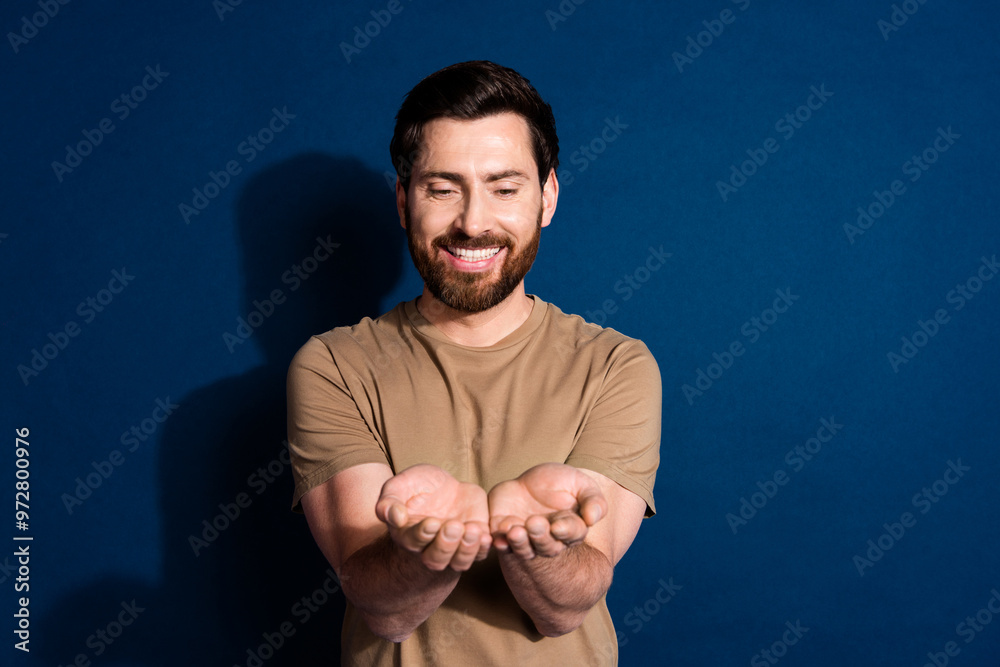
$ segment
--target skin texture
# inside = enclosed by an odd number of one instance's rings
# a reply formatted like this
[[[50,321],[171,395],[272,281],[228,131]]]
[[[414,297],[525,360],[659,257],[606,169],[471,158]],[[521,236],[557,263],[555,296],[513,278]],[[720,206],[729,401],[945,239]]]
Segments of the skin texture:
[[[482,560],[488,553],[491,541],[487,523],[489,516],[486,493],[477,485],[459,482],[438,467],[424,464],[411,467],[388,480],[384,485],[375,508],[376,516],[387,525],[390,538],[407,551],[419,555],[422,562],[429,569],[439,571],[449,568],[458,572],[466,571],[475,560]]]
[[[462,573],[494,547],[499,552],[501,570],[515,598],[543,635],[556,636],[575,630],[610,586],[614,566],[634,539],[645,510],[645,501],[597,472],[547,462],[487,491],[475,485],[460,483],[438,467],[422,464],[396,474],[385,464],[363,464],[344,470],[303,496],[302,505],[315,539],[340,578],[344,592],[376,634],[392,641],[403,641],[440,606],[456,585]],[[528,318],[533,304],[524,291],[523,273],[530,264],[540,229],[552,221],[560,189],[554,171],[539,184],[526,121],[510,113],[473,121],[433,120],[424,127],[422,148],[416,160],[408,190],[396,183],[397,208],[419,270],[436,272],[441,285],[426,286],[416,304],[422,315],[452,341],[467,346],[489,346],[508,336]],[[501,248],[496,255],[486,261],[463,261],[448,249],[455,248]],[[489,307],[470,312],[469,304]]]
[[[376,635],[395,642],[403,641],[440,606],[457,584],[460,572],[486,553],[490,540],[483,521],[487,516],[484,490],[461,484],[434,466],[417,466],[394,476],[390,467],[383,464],[364,464],[348,468],[302,497],[302,505],[314,538],[340,578],[343,590]],[[464,527],[457,535],[444,527],[458,524]],[[376,511],[376,505],[392,524],[383,522]]]
[[[607,514],[607,504],[597,484],[584,473],[571,467],[553,463],[540,465],[530,469],[516,479],[500,483],[491,490],[489,495],[490,529],[494,537],[494,546],[500,551],[512,553],[525,561],[537,556],[550,557],[556,556],[567,548],[582,541],[586,536],[588,529]]]
[[[539,632],[548,636],[559,636],[575,629],[610,587],[614,567],[635,537],[645,510],[645,503],[639,497],[598,473],[557,463],[548,463],[533,467],[514,480],[498,484],[489,493],[490,520],[494,546],[500,551],[500,562],[506,581],[520,605],[531,618]]]

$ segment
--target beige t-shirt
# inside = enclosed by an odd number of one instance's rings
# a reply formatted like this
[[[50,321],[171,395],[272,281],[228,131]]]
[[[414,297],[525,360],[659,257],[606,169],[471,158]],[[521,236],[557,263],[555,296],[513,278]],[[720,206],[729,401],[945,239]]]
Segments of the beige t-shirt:
[[[301,496],[346,468],[366,462],[387,463],[396,473],[418,463],[436,464],[460,481],[478,484],[486,490],[542,462],[559,462],[599,472],[645,500],[648,516],[654,513],[653,489],[660,436],[661,385],[657,365],[644,343],[562,312],[534,296],[534,305],[526,323],[495,345],[479,349],[453,343],[419,314],[414,302],[402,303],[385,315],[310,338],[292,361],[288,379],[289,439],[295,487],[292,505],[299,510]],[[344,665],[612,665],[617,663],[617,639],[604,600],[591,610],[581,627],[563,637],[547,638],[538,633],[507,587],[494,554],[465,573],[445,603],[403,643],[395,644],[375,637],[348,601],[343,634]]]

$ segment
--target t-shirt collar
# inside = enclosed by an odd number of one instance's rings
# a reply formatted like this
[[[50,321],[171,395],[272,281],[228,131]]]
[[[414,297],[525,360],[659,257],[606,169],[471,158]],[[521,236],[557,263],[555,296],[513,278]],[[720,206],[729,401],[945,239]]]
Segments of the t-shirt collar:
[[[532,309],[527,319],[515,330],[493,345],[484,347],[475,347],[462,345],[453,341],[445,335],[424,317],[419,311],[416,305],[416,298],[403,304],[406,315],[413,329],[423,336],[460,348],[483,351],[497,350],[509,347],[522,341],[533,333],[541,324],[547,311],[548,304],[535,295],[527,294],[533,301]]]

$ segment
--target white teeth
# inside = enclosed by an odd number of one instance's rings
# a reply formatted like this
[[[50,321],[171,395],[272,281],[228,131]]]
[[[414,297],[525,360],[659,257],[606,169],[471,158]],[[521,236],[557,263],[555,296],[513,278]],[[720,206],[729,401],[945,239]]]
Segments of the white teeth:
[[[457,257],[467,261],[481,261],[492,257],[499,252],[500,248],[473,249],[469,249],[457,247],[448,247],[448,250]]]

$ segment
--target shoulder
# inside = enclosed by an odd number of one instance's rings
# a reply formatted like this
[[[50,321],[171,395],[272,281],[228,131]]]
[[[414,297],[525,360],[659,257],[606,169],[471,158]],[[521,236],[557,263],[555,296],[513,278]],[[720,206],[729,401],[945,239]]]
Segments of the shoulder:
[[[336,327],[323,333],[312,336],[300,349],[296,357],[302,356],[307,359],[318,357],[326,357],[350,354],[352,350],[367,349],[385,344],[393,339],[397,339],[404,335],[405,314],[402,303],[377,318],[365,317],[355,325]]]
[[[630,337],[610,327],[604,327],[588,322],[578,315],[566,313],[552,303],[543,302],[547,310],[542,335],[558,346],[569,345],[575,354],[582,354],[604,360],[615,365],[638,362],[656,367],[655,359],[649,349],[641,340]]]
[[[366,317],[354,325],[337,327],[323,333],[310,337],[296,353],[290,365],[290,371],[311,371],[323,374],[329,369],[345,365],[352,366],[367,366],[373,359],[377,362],[390,355],[397,355],[405,335],[405,315],[402,303],[377,318]]]

